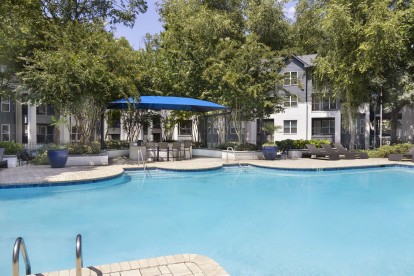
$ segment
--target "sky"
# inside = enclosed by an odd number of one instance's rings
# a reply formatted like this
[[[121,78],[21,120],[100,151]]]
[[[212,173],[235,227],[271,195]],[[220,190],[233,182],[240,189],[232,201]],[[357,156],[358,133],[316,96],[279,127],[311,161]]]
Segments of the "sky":
[[[163,29],[157,9],[156,2],[160,0],[147,0],[148,8],[147,12],[143,14],[138,15],[133,28],[126,27],[122,25],[116,25],[115,37],[119,37],[123,36],[127,38],[131,45],[135,49],[139,49],[144,47],[144,42],[145,34],[149,33],[152,35],[161,32]],[[287,18],[293,19],[295,11],[295,0],[294,0],[287,3],[284,10]]]

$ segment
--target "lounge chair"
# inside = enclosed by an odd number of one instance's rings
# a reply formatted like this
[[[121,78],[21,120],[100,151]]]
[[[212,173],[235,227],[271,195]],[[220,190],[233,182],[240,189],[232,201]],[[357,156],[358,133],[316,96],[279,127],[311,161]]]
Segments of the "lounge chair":
[[[408,159],[414,162],[414,145],[407,153],[401,154],[389,154],[388,156],[388,160],[393,161],[403,161],[403,159]]]
[[[3,155],[5,150],[4,148],[0,148],[0,168],[7,168],[8,166],[8,162],[7,160],[3,160]]]
[[[326,158],[326,157],[330,160],[340,160],[339,153],[335,152],[328,153],[326,150],[321,150],[315,147],[317,146],[310,144],[306,144],[306,148],[307,147],[312,159],[312,156],[318,157],[322,157]]]
[[[414,160],[414,145],[407,153],[403,154],[404,157],[410,159]]]
[[[345,148],[341,143],[334,143],[335,148],[337,149],[340,154],[345,156],[345,159],[353,159],[357,158],[362,159],[368,159],[369,157],[367,153],[363,152],[350,151]]]

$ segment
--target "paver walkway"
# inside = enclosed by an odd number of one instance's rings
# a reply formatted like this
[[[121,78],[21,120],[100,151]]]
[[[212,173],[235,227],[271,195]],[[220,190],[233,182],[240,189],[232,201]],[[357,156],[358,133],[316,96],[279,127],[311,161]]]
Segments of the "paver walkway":
[[[193,254],[183,254],[179,255],[169,256],[146,259],[96,266],[87,267],[82,269],[82,276],[155,276],[159,275],[182,276],[192,275],[199,276],[207,276],[211,275],[220,276],[224,276],[229,275],[222,267],[209,257]],[[32,276],[75,276],[76,272],[75,269],[44,273],[32,274]]]

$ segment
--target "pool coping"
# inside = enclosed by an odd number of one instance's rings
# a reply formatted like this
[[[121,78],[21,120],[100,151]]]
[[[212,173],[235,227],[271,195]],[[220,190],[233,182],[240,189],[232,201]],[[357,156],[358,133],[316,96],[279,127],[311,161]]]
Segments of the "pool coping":
[[[276,167],[271,165],[255,164],[251,162],[246,162],[236,163],[224,163],[220,165],[203,168],[169,168],[161,166],[152,166],[144,168],[150,171],[160,170],[174,172],[198,172],[219,170],[228,167],[248,167],[248,166],[277,171],[310,172],[339,171],[361,169],[386,168],[398,167],[414,169],[414,164],[404,164],[398,163],[365,165],[343,166],[331,167],[309,168],[302,168],[286,167],[280,166]],[[0,184],[0,190],[5,189],[28,188],[56,187],[63,186],[70,186],[95,183],[102,181],[106,181],[118,178],[123,176],[125,172],[144,171],[143,167],[121,167],[121,172],[115,172],[114,174],[107,176],[94,177],[85,179],[73,180],[56,180],[52,181],[46,180],[37,182],[25,183],[10,183]]]
[[[220,276],[226,276],[231,275],[212,258],[203,255],[195,254],[178,254],[176,255],[164,256],[160,257],[136,260],[102,265],[92,266],[82,268],[82,276],[91,276],[95,275],[108,276],[129,276],[152,275],[204,275],[211,276],[215,275]],[[70,269],[68,270],[64,270],[31,274],[31,276],[72,276],[76,275],[75,269]]]

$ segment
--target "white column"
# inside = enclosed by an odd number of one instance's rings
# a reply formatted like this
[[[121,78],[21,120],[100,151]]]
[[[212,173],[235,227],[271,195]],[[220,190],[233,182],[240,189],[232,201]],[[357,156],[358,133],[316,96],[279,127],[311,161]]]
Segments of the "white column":
[[[70,116],[66,116],[65,119],[66,122],[69,122],[66,124],[62,124],[59,128],[59,143],[61,144],[65,144],[70,143],[71,130],[69,129],[70,127],[70,123],[69,125],[70,120]],[[62,114],[61,116],[63,116]]]
[[[28,104],[28,144],[31,145],[36,145],[37,143],[37,129],[36,106],[34,105]]]
[[[340,143],[341,141],[341,115],[340,111],[338,111],[336,112],[335,121],[335,143]]]
[[[120,140],[126,140],[127,138],[126,132],[124,130],[124,121],[121,117],[120,122]],[[105,123],[105,127],[107,127],[106,125]],[[132,140],[135,141],[135,139]]]

